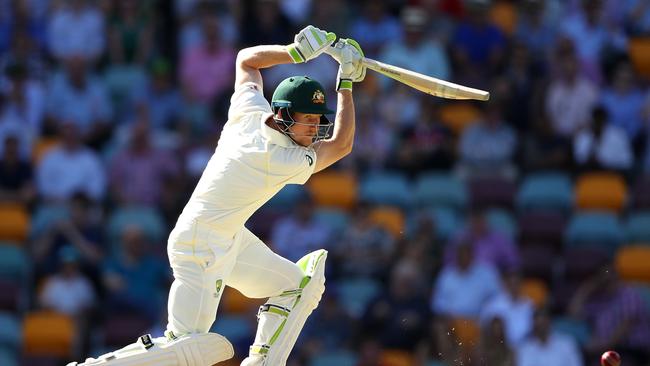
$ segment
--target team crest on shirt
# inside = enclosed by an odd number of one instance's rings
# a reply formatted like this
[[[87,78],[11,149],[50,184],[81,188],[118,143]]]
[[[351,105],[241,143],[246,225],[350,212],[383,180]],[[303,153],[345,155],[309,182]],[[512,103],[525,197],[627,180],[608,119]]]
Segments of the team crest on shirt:
[[[324,104],[325,102],[325,96],[321,90],[316,90],[313,95],[312,98],[312,102],[315,104]]]
[[[310,155],[306,154],[305,156],[308,162],[309,166],[312,166],[313,164],[313,159]]]

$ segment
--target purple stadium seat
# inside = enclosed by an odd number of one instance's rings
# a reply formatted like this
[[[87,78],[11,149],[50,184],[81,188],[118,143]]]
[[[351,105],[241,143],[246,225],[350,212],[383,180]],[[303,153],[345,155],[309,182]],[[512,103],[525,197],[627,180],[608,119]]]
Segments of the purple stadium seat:
[[[525,277],[531,277],[543,279],[548,283],[552,282],[554,271],[556,264],[557,252],[553,245],[535,244],[523,246],[520,250],[522,270]]]
[[[490,178],[477,178],[469,181],[469,187],[471,202],[474,207],[479,207],[483,208],[490,207],[513,208],[515,193],[518,191],[515,183],[506,179],[495,177]]]
[[[138,337],[146,333],[147,329],[151,326],[151,322],[136,314],[114,314],[106,318],[104,324],[104,343],[108,348],[121,347],[136,341]]]
[[[19,306],[20,296],[20,288],[18,284],[10,282],[6,280],[0,280],[0,310],[17,311]]]
[[[557,249],[561,247],[566,224],[567,220],[563,214],[558,212],[546,212],[535,212],[525,213],[519,216],[519,224],[520,242],[525,245],[525,243],[544,243],[552,246]]]
[[[650,175],[646,175],[638,178],[634,184],[632,192],[631,202],[633,207],[637,209],[650,209]]]

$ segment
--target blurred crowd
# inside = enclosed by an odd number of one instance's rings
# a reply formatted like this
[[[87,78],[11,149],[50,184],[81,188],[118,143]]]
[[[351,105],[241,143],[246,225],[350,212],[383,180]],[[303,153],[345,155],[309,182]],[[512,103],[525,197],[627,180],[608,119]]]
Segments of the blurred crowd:
[[[291,357],[290,365],[326,366],[457,365],[526,366],[561,364],[569,366],[594,365],[602,351],[618,349],[626,366],[650,366],[650,261],[630,275],[620,253],[628,246],[650,259],[650,1],[641,0],[325,0],[0,0],[0,221],[0,324],[16,324],[17,334],[0,334],[1,365],[56,365],[126,345],[146,331],[159,337],[166,323],[166,296],[172,278],[165,251],[167,236],[213,152],[227,116],[237,50],[256,44],[289,44],[297,31],[309,23],[360,43],[367,57],[440,78],[491,91],[490,102],[449,101],[429,96],[372,72],[355,89],[357,128],[354,152],[322,175],[341,178],[325,185],[352,181],[349,202],[329,206],[314,187],[288,187],[258,212],[247,224],[273,249],[293,262],[316,247],[330,250],[326,295],[311,317]],[[236,344],[236,359],[243,359],[254,336],[256,303],[228,289],[213,327]],[[337,63],[326,55],[303,65],[284,65],[264,70],[264,91],[269,97],[278,82],[289,75],[309,75],[325,85],[330,106],[334,106]],[[573,194],[587,175],[613,178],[625,192],[617,204],[592,204]],[[557,205],[545,197],[530,208],[523,202],[526,183],[545,174],[566,185],[569,194]],[[621,234],[605,238],[599,224],[587,230],[585,244],[577,236],[580,219],[603,218]],[[64,339],[47,327],[29,324],[70,324],[72,331],[62,350],[39,338]],[[455,182],[450,191],[462,193],[418,201],[437,192],[432,182]],[[625,224],[635,217],[640,233],[632,239]],[[596,199],[615,195],[606,185],[596,189]],[[393,177],[407,186],[394,185],[377,177]],[[37,323],[50,315],[64,323]],[[405,197],[388,200],[406,186]]]

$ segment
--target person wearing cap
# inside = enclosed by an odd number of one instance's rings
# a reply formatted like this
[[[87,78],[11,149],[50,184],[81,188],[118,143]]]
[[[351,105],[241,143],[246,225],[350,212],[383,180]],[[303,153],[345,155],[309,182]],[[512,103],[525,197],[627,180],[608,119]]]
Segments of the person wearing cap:
[[[225,286],[233,287],[249,298],[269,298],[259,309],[257,334],[243,365],[284,366],[307,318],[317,306],[325,288],[324,268],[327,252],[321,249],[308,254],[294,263],[274,253],[243,225],[252,214],[287,184],[304,184],[313,173],[325,169],[351,152],[355,127],[354,105],[352,95],[353,82],[363,81],[362,50],[354,40],[341,39],[331,47],[337,36],[309,25],[296,35],[293,43],[287,46],[273,45],[256,46],[239,51],[236,62],[235,83],[228,116],[216,149],[168,239],[168,254],[174,277],[168,300],[168,323],[165,337],[153,339],[144,335],[137,343],[101,357],[108,359],[107,365],[130,365],[179,364],[167,354],[173,354],[193,365],[210,365],[232,358],[232,345],[223,337],[209,331],[215,319],[219,301]],[[263,82],[260,70],[274,65],[306,62],[317,57],[326,51],[340,63],[337,79],[337,110],[333,132],[329,134],[332,124],[325,115],[335,113],[329,108],[321,83],[306,76],[296,76],[285,79],[276,88],[270,105],[263,95]]]

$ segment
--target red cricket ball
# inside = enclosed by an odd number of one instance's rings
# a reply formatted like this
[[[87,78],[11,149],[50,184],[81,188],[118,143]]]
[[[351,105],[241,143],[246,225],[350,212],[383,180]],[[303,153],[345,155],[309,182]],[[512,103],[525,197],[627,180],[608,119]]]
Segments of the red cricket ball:
[[[620,366],[621,360],[621,358],[619,354],[615,351],[607,351],[602,354],[601,359],[601,365],[604,366]]]

